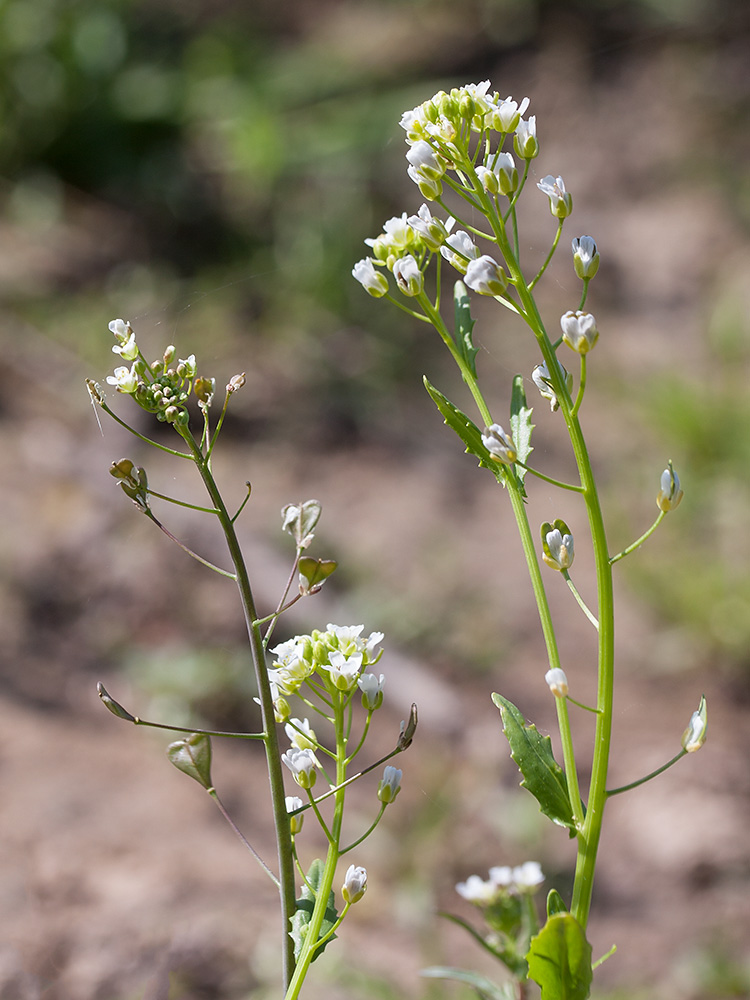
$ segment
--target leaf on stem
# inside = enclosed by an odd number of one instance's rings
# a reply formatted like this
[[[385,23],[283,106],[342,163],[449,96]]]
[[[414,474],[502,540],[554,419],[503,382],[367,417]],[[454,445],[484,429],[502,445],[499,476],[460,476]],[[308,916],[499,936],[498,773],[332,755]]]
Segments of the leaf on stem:
[[[513,382],[511,405],[510,425],[512,437],[516,447],[517,457],[520,462],[527,463],[529,455],[533,449],[530,444],[531,434],[535,425],[531,422],[532,408],[528,407],[524,387],[522,375],[515,375]],[[522,485],[527,470],[520,466],[514,471]]]
[[[324,862],[320,859],[315,859],[312,863],[306,876],[306,881],[302,888],[300,898],[296,900],[296,910],[291,920],[291,929],[290,934],[294,943],[294,957],[298,960],[305,945],[310,923],[315,905],[317,893],[324,874]],[[319,938],[326,938],[339,917],[335,905],[335,898],[333,890],[331,890],[323,921],[320,930]],[[331,934],[314,954],[312,962],[324,951],[329,942],[335,938],[336,934]]]
[[[556,823],[574,830],[575,823],[570,802],[565,774],[554,758],[549,736],[542,736],[533,724],[527,726],[521,712],[510,702],[497,693],[493,693],[492,700],[501,711],[504,733],[509,743],[512,757],[524,777],[520,786],[527,788],[539,802],[541,811]]]
[[[541,1000],[586,1000],[589,996],[593,976],[591,958],[592,950],[580,925],[570,913],[559,913],[550,916],[543,928],[532,940],[528,955],[529,977],[541,987]]]
[[[483,443],[481,432],[471,419],[454,405],[425,378],[424,383],[427,390],[444,419],[445,424],[454,430],[465,446],[466,452],[473,455],[479,459],[479,465],[491,470],[499,482],[505,485],[506,468],[493,460],[490,453]]]
[[[454,287],[455,329],[454,337],[456,345],[471,374],[476,378],[477,374],[475,360],[478,349],[474,347],[472,337],[475,321],[471,318],[470,307],[470,299],[467,289],[461,281],[457,281]]]
[[[420,972],[423,977],[450,980],[464,984],[473,988],[482,1000],[513,1000],[515,994],[510,983],[504,987],[499,986],[481,974],[473,971],[456,968],[435,966],[424,969]]]

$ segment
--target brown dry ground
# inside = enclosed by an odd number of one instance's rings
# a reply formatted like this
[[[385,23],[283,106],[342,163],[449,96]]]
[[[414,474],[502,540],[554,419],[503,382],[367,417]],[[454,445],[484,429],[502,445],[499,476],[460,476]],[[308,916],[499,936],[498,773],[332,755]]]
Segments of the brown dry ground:
[[[188,565],[115,491],[105,469],[126,448],[124,435],[110,425],[102,439],[80,391],[83,367],[42,332],[8,318],[2,334],[4,365],[0,547],[3,572],[0,634],[6,673],[0,703],[0,999],[5,1000],[225,1000],[271,996],[277,944],[273,894],[205,795],[165,763],[162,738],[106,716],[93,693],[100,678],[125,702],[146,697],[116,666],[131,643],[181,652],[181,640],[232,646],[242,639],[232,587]],[[366,447],[317,455],[232,440],[218,462],[219,475],[237,497],[247,477],[256,485],[243,529],[263,608],[273,601],[286,572],[284,550],[274,534],[281,504],[313,495],[324,501],[325,542],[350,569],[350,588],[322,594],[314,610],[318,622],[362,620],[374,630],[379,606],[409,622],[413,603],[434,638],[441,629],[498,643],[497,667],[489,644],[481,673],[454,662],[455,641],[444,656],[386,645],[387,701],[371,751],[388,748],[411,701],[420,703],[421,730],[404,766],[404,790],[380,829],[355,858],[370,870],[371,886],[314,978],[309,997],[422,996],[419,968],[437,962],[491,967],[435,911],[462,911],[452,885],[472,872],[535,857],[566,885],[574,856],[564,832],[546,829],[518,786],[488,693],[498,686],[546,731],[555,728],[533,611],[502,496],[448,443],[432,445],[448,433],[420,400],[420,436],[411,450]],[[601,969],[596,995],[695,1000],[743,995],[702,986],[701,970],[718,955],[744,961],[750,927],[750,780],[747,765],[748,711],[742,684],[728,680],[720,662],[692,652],[690,634],[659,621],[621,584],[613,784],[621,784],[667,760],[702,691],[709,699],[712,734],[705,749],[650,785],[610,803],[591,923],[596,955],[617,943],[620,951]],[[746,287],[750,253],[730,204],[711,187],[692,198],[695,176],[672,177],[713,125],[700,90],[714,71],[732,75],[732,65],[691,67],[687,60],[653,50],[583,102],[570,41],[548,51],[527,86],[510,72],[509,90],[537,97],[550,116],[542,171],[562,171],[582,210],[574,232],[593,232],[606,250],[603,270],[618,290],[598,317],[604,332],[595,362],[621,385],[640,379],[647,368],[702,371],[712,361],[705,340],[705,299],[722,279]],[[271,853],[262,761],[252,744],[216,749],[215,782],[238,822],[263,854]],[[603,389],[593,395],[583,419],[606,482],[642,452]],[[570,681],[583,700],[592,699],[590,635],[563,594],[555,604]],[[219,561],[221,548],[178,511],[169,524]],[[510,377],[501,342],[483,334],[483,363],[498,380]],[[449,621],[443,593],[466,587],[482,601],[475,626],[468,600]],[[539,459],[555,463],[556,428],[538,406]],[[180,495],[192,495],[185,474],[154,462],[150,475]],[[561,270],[547,293],[553,316],[568,306]],[[549,494],[542,488],[531,499],[531,523],[550,516]],[[652,469],[664,460],[645,428],[637,427]],[[580,586],[590,593],[590,570],[582,545]],[[664,547],[681,543],[676,514]],[[365,788],[355,798],[364,823],[369,800]],[[540,214],[532,238],[541,241],[549,220]],[[576,716],[583,746],[589,723]],[[721,276],[711,254],[722,247]],[[378,580],[363,584],[367,565]]]

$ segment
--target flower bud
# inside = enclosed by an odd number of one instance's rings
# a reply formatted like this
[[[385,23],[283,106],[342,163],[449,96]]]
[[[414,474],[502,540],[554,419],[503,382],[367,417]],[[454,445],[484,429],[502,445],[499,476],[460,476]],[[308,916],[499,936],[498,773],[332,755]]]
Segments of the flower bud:
[[[169,345],[165,350],[163,357],[163,362],[165,370],[172,364],[175,358],[176,354],[176,349],[174,345]]]
[[[541,181],[537,183],[537,187],[548,196],[550,203],[550,211],[554,217],[561,219],[565,218],[571,214],[572,210],[572,196],[566,191],[564,182],[561,176],[546,175]]]
[[[536,135],[536,116],[531,116],[528,121],[520,120],[516,126],[514,140],[514,148],[518,156],[526,160],[534,158],[539,154],[539,144]]]
[[[517,451],[511,436],[505,432],[499,424],[493,424],[482,433],[482,441],[494,460],[503,464],[513,464],[517,458]]]
[[[362,705],[366,710],[371,711],[377,710],[382,704],[383,700],[383,688],[385,681],[385,676],[382,674],[378,677],[371,673],[364,673],[359,677],[357,682],[362,694]]]
[[[545,680],[552,693],[557,697],[562,698],[567,696],[568,692],[568,682],[565,672],[560,668],[551,668],[545,675]]]
[[[388,281],[382,271],[376,269],[371,258],[365,258],[356,263],[351,273],[356,280],[360,282],[368,293],[374,297],[381,297],[388,292]],[[377,257],[378,250],[374,248]]]
[[[392,766],[386,766],[383,773],[383,777],[379,784],[378,791],[378,799],[384,804],[388,804],[394,801],[400,790],[401,785],[402,771]]]
[[[344,901],[349,904],[353,904],[360,900],[365,893],[367,885],[367,873],[365,867],[356,867],[351,864],[346,873],[344,883],[341,890]]]
[[[310,748],[304,749],[291,748],[286,753],[282,754],[281,759],[291,772],[296,783],[305,790],[313,787],[317,779],[316,760],[313,752]]]
[[[427,205],[423,204],[420,208],[417,215],[409,217],[407,221],[416,234],[420,237],[426,248],[432,252],[436,252],[444,243],[448,235],[448,228],[440,219],[433,217]]]
[[[423,286],[423,276],[413,255],[409,254],[396,260],[393,266],[393,274],[400,291],[405,295],[412,297],[421,293]]]
[[[595,241],[589,236],[582,236],[572,240],[572,245],[574,268],[578,277],[582,279],[589,279],[594,277],[598,270],[600,258]]]
[[[441,197],[443,188],[441,179],[437,179],[427,178],[412,166],[407,167],[407,174],[412,181],[418,186],[420,193],[427,201],[432,201]]]
[[[550,401],[550,407],[552,412],[556,411],[560,406],[559,400],[552,386],[549,370],[546,361],[534,367],[532,374],[532,380],[539,390],[542,397]],[[573,375],[567,371],[562,364],[558,361],[558,365],[561,377],[570,395],[573,385]]]
[[[295,835],[301,831],[304,820],[304,813],[299,812],[289,817],[290,829],[291,834]],[[302,808],[304,804],[301,798],[297,796],[285,796],[286,813],[292,813]]]
[[[406,155],[407,160],[420,178],[431,182],[439,181],[445,172],[446,166],[445,161],[427,141],[419,140],[411,145]]]
[[[556,519],[553,524],[545,521],[541,527],[541,533],[543,550],[542,557],[545,563],[552,568],[561,572],[570,568],[574,559],[574,539],[566,523],[560,519]]]
[[[246,372],[241,372],[243,373],[236,374],[231,378],[226,387],[227,394],[231,394],[242,388],[246,382]]]
[[[668,462],[668,468],[664,470],[661,476],[660,489],[656,499],[657,505],[661,511],[668,512],[676,508],[682,500],[683,494],[678,476],[674,471],[671,460]]]
[[[479,294],[493,296],[504,295],[508,282],[504,269],[490,255],[485,255],[470,261],[466,269],[465,282],[468,287]]]
[[[707,706],[705,696],[702,695],[699,707],[692,715],[688,726],[682,736],[682,746],[685,751],[689,753],[699,750],[705,743],[707,731]]]
[[[585,313],[579,310],[575,312],[570,310],[561,317],[560,323],[563,334],[563,339],[570,348],[582,355],[588,353],[597,342],[599,335],[594,316],[589,313]]]
[[[285,732],[290,741],[292,746],[302,750],[307,749],[313,750],[318,745],[315,732],[311,727],[308,719],[301,720],[297,718],[292,718],[289,723],[285,725]]]

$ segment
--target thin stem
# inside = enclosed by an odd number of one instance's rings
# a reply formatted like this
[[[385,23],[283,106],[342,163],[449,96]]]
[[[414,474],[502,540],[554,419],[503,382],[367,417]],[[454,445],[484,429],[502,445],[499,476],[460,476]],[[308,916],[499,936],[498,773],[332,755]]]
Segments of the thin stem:
[[[575,402],[573,406],[572,413],[575,417],[577,415],[583,400],[586,385],[587,373],[587,354],[580,354],[580,377],[579,386]]]
[[[598,630],[599,628],[599,623],[582,598],[574,584],[567,570],[563,570],[562,574],[570,590],[579,606],[593,626]]]
[[[198,511],[213,514],[219,513],[215,508],[211,508],[193,504],[170,497],[148,488],[147,492],[149,495],[173,504]]]
[[[230,520],[234,523],[239,517],[250,498],[252,489],[249,481],[245,483],[247,490],[245,497],[237,510]]]
[[[666,511],[661,511],[654,523],[643,535],[630,545],[615,556],[611,557],[610,562],[612,565],[628,555],[636,549],[652,535],[659,526],[666,515]]]
[[[578,309],[579,311],[583,310],[586,300],[587,296],[589,283],[591,279],[589,278],[583,278],[583,285],[582,294]]]
[[[279,883],[283,982],[285,990],[292,979],[295,962],[293,941],[289,935],[291,919],[295,912],[295,873],[288,814],[286,808],[284,783],[271,688],[260,631],[253,623],[257,617],[254,600],[247,570],[233,523],[208,465],[189,431],[185,429],[183,434],[213,504],[219,512],[217,516],[223,529],[235,572],[246,625],[257,686],[265,737],[263,741],[265,748],[279,863]]]
[[[193,727],[185,727],[158,723],[144,720],[137,716],[132,719],[134,725],[137,725],[177,732],[195,733],[205,735],[229,738],[242,739],[262,740],[266,737],[264,733],[238,733],[200,729]]]
[[[628,791],[645,783],[662,773],[672,766],[683,757],[687,755],[686,749],[681,749],[679,753],[663,765],[642,778],[623,786],[613,789],[607,790],[606,795],[609,797]]]
[[[584,822],[583,809],[580,792],[571,731],[566,697],[555,697],[565,768],[565,772],[568,788],[568,792],[574,819],[578,830],[582,829]]]
[[[222,569],[209,561],[200,556],[183,543],[173,534],[155,517],[150,509],[145,509],[143,512],[162,532],[188,555],[200,563],[218,574],[231,579],[236,579],[235,574]]]
[[[520,466],[536,477],[550,484],[562,489],[575,492],[582,493],[583,489],[580,485],[565,483],[548,476],[518,460],[514,463]]]
[[[149,438],[137,431],[120,418],[116,414],[104,401],[97,400],[99,406],[107,412],[110,417],[141,441],[176,457],[192,460],[193,458],[192,454],[175,450],[159,443]]]
[[[207,791],[218,807],[223,816],[237,836],[277,887],[281,886],[279,880],[242,833],[222,803],[215,788],[209,788]]]
[[[381,803],[381,808],[376,818],[367,830],[358,838],[346,847],[339,850],[340,857],[342,856],[350,851],[368,838],[377,826],[385,812],[386,807],[386,803]]]
[[[528,284],[528,290],[531,291],[545,272],[558,246],[564,223],[564,219],[558,219],[558,227],[549,252],[545,260],[536,275]],[[515,251],[515,258],[518,259],[518,249],[516,242]]]

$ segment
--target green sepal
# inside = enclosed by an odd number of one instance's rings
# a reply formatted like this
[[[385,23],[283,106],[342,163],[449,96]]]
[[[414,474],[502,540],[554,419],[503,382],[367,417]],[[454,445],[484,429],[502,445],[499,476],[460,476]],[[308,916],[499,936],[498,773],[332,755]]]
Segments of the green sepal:
[[[546,904],[547,917],[562,913],[563,914],[568,912],[568,908],[560,894],[556,889],[551,889],[548,894]]]
[[[575,826],[565,775],[554,757],[549,736],[542,736],[533,724],[527,726],[521,712],[510,702],[497,693],[493,693],[492,700],[501,711],[504,733],[510,745],[511,756],[518,766],[523,776],[521,786],[527,788],[539,802],[541,811],[556,823],[574,830]]]
[[[472,375],[476,378],[477,374],[475,360],[478,348],[474,347],[472,337],[475,321],[471,318],[470,307],[470,299],[467,289],[461,281],[456,281],[454,289],[455,328],[454,339],[460,354]]]
[[[510,412],[510,421],[511,433],[517,452],[517,459],[525,464],[533,449],[530,444],[531,434],[535,425],[531,422],[532,408],[528,407],[524,387],[524,380],[522,375],[515,375],[513,382]],[[522,467],[516,466],[515,470],[517,478],[522,485],[527,470]]]
[[[461,983],[471,987],[482,1000],[512,1000],[516,995],[512,985],[499,986],[481,974],[473,971],[450,967],[435,966],[421,970],[422,977],[449,980]]]
[[[529,977],[541,987],[541,1000],[586,1000],[589,996],[593,976],[591,959],[592,950],[584,931],[574,917],[568,913],[558,913],[549,917],[546,924],[532,940],[528,954]]]
[[[454,430],[465,446],[466,452],[478,458],[480,466],[490,469],[501,484],[506,486],[506,475],[511,474],[507,467],[493,460],[488,450],[483,444],[481,432],[471,419],[453,404],[424,377],[424,385],[444,419],[445,424]]]
[[[290,935],[293,939],[295,960],[298,960],[306,943],[307,934],[315,905],[317,895],[324,872],[324,862],[320,859],[315,859],[308,870],[306,881],[302,886],[301,895],[296,901],[296,910],[291,920],[291,928]],[[320,939],[326,936],[339,918],[336,910],[334,892],[331,890],[320,932]],[[323,952],[330,941],[335,939],[336,935],[332,933],[323,944],[313,953],[312,962]]]
[[[210,737],[205,734],[194,733],[169,745],[166,751],[168,758],[173,765],[196,780],[207,790],[213,787],[210,774],[212,750]]]

